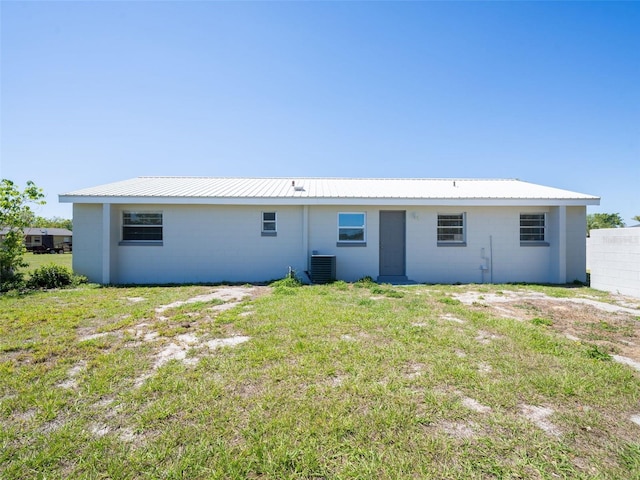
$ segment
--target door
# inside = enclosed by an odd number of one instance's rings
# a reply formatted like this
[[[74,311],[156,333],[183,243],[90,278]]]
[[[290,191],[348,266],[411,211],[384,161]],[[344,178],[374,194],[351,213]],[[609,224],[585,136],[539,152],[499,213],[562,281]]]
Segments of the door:
[[[405,211],[380,211],[380,225],[379,262],[380,276],[405,276]]]

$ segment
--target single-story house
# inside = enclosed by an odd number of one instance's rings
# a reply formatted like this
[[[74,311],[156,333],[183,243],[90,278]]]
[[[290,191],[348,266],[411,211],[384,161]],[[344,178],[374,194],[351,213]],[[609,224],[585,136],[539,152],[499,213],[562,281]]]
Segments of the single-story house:
[[[67,229],[61,228],[35,227],[23,228],[25,248],[30,251],[40,251],[45,252],[54,251],[70,251],[72,247],[72,242],[73,232]],[[4,237],[8,231],[7,227],[0,229],[0,242]]]
[[[585,257],[586,205],[599,205],[599,197],[510,179],[406,179],[141,177],[61,194],[60,202],[73,203],[74,241],[73,270],[96,282],[107,284],[140,284],[229,282],[256,282],[285,277],[290,267],[302,277],[307,271],[311,277],[325,275],[350,282],[366,276],[385,282],[453,283],[516,282],[563,283],[586,280]]]

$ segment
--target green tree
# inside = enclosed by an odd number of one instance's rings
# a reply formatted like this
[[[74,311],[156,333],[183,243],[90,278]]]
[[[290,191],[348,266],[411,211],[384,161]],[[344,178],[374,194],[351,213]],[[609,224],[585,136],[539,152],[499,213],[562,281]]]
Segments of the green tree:
[[[589,236],[589,232],[593,229],[611,228],[615,228],[624,227],[625,225],[619,213],[615,213],[611,214],[607,213],[596,213],[587,215],[587,236]]]
[[[45,218],[36,215],[30,223],[29,227],[46,228],[62,228],[72,230],[72,220],[59,217]]]
[[[635,222],[636,221],[640,222],[640,215],[637,215],[632,218]]]
[[[44,204],[44,192],[31,181],[27,182],[25,189],[21,191],[13,181],[3,178],[0,183],[0,225],[2,229],[4,238],[0,244],[0,291],[9,289],[18,284],[22,280],[22,276],[18,269],[27,265],[23,257],[26,250],[24,244],[24,228],[28,227],[34,216],[29,204]]]

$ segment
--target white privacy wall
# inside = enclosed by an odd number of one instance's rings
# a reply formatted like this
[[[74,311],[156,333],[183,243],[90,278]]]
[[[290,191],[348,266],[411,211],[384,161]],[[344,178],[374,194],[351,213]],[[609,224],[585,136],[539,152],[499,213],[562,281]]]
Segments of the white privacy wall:
[[[599,229],[591,230],[590,235],[588,252],[591,277],[591,287],[601,290],[628,295],[640,298],[640,228],[618,228],[616,229]]]

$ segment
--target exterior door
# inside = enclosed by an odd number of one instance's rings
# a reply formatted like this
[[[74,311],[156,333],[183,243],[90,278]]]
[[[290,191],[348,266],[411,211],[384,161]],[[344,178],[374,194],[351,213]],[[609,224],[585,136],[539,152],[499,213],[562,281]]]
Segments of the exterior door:
[[[380,211],[379,271],[381,277],[388,276],[405,276],[405,223],[406,211]]]

